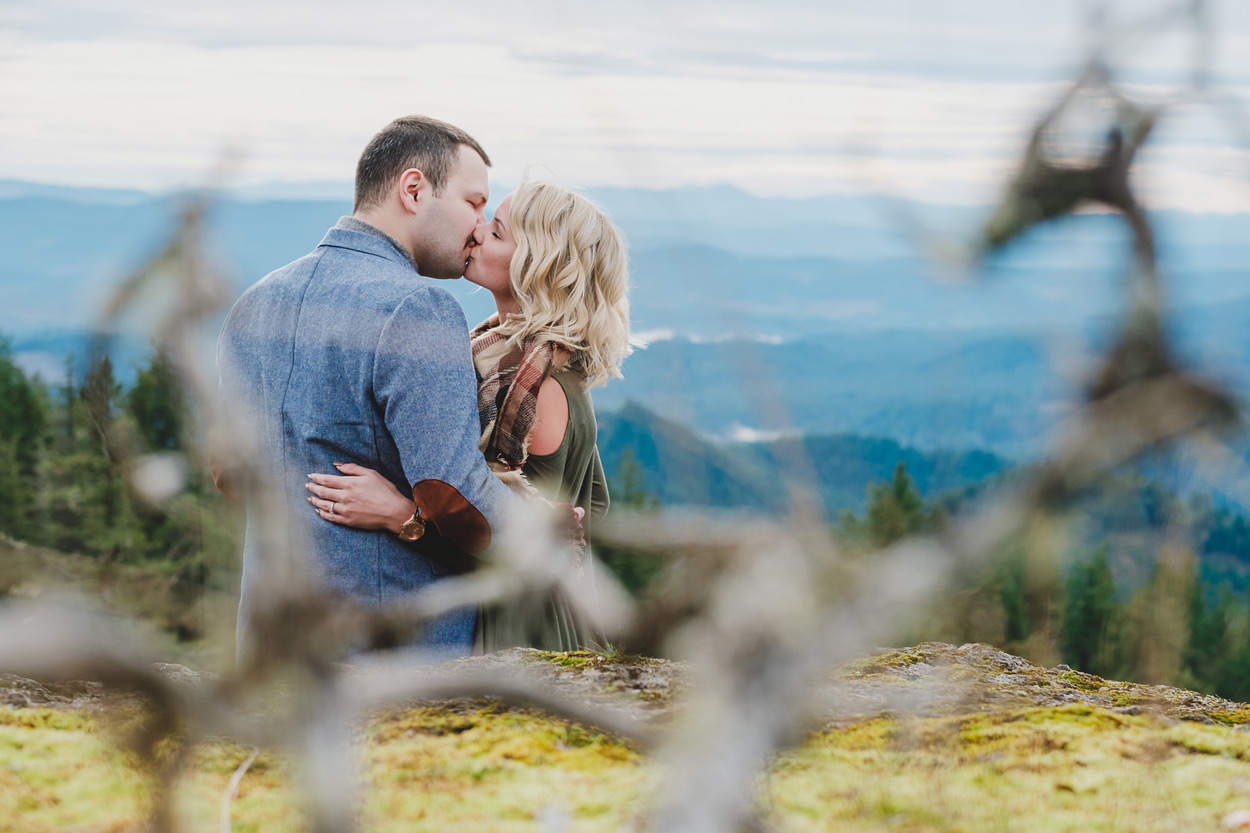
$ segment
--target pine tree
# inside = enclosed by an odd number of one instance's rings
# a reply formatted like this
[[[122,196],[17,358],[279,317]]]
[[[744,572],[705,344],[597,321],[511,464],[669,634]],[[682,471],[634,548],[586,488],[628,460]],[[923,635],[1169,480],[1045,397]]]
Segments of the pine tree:
[[[1132,636],[1132,643],[1127,646],[1131,665],[1126,676],[1150,684],[1173,684],[1177,679],[1190,639],[1190,618],[1192,607],[1192,590],[1196,572],[1194,555],[1186,549],[1165,546],[1160,553],[1150,580],[1134,595],[1126,618],[1128,631]]]
[[[636,595],[644,591],[663,571],[664,562],[657,554],[623,547],[595,544],[595,553],[630,593]],[[659,507],[658,497],[646,489],[645,475],[639,462],[632,449],[626,448],[619,459],[610,488],[611,510],[652,511]]]
[[[1115,673],[1115,648],[1112,624],[1117,620],[1119,611],[1115,587],[1108,563],[1108,549],[1105,545],[1095,550],[1086,561],[1076,564],[1069,573],[1067,584],[1067,597],[1061,633],[1061,639],[1064,661],[1075,668],[1105,677]]]
[[[18,538],[32,539],[37,536],[37,517],[38,495],[37,468],[46,444],[48,417],[44,392],[41,385],[28,379],[17,365],[8,339],[0,336],[0,507],[0,531]]]
[[[1205,595],[1206,585],[1196,580],[1191,589],[1189,611],[1190,624],[1189,635],[1182,662],[1186,685],[1204,691],[1215,693],[1224,674],[1229,654],[1235,649],[1229,644],[1230,626],[1239,606],[1226,585],[1215,604],[1208,605]]]
[[[17,444],[13,439],[0,438],[0,504],[6,508],[0,515],[0,532],[15,538],[30,539],[32,531],[30,527],[34,513],[34,502],[33,481],[23,476],[16,452]]]
[[[647,490],[645,475],[633,449],[627,447],[622,453],[616,469],[615,483],[610,491],[612,504],[639,509],[655,508],[659,505],[658,496]]]
[[[1006,554],[999,563],[997,582],[999,600],[1004,616],[1004,648],[1013,653],[1019,653],[1021,647],[1030,635],[1031,630],[1029,622],[1027,553],[1025,548],[1017,542],[1007,550]]]
[[[870,484],[868,488],[868,505],[863,519],[846,509],[839,516],[838,529],[845,543],[853,547],[866,547],[874,549],[886,546],[912,534],[932,530],[942,525],[946,519],[946,512],[938,507],[926,513],[922,496],[907,470],[904,461],[897,462],[890,482]]]
[[[91,468],[84,472],[87,487],[98,496],[103,512],[103,527],[111,532],[118,531],[123,502],[121,470],[114,445],[114,423],[117,416],[117,407],[122,395],[122,388],[115,378],[111,359],[106,355],[92,362],[88,370],[80,394],[88,427],[98,443],[98,448],[103,459],[98,467],[103,483],[90,483]],[[114,545],[108,548],[115,555],[119,547]]]
[[[38,385],[30,381],[16,363],[9,340],[0,335],[0,437],[14,442],[13,452],[24,476],[32,476],[45,437],[47,426],[47,411]]]
[[[117,412],[117,406],[122,394],[121,385],[116,381],[111,358],[106,355],[93,361],[89,368],[80,392],[88,427],[100,442],[101,448],[106,457],[110,457],[109,438]]]
[[[1215,671],[1216,680],[1214,690],[1219,696],[1242,702],[1250,701],[1250,626],[1250,611],[1244,604],[1239,606],[1237,628],[1229,627],[1229,635],[1237,634],[1234,639],[1225,641],[1224,660],[1219,669]]]
[[[876,546],[884,546],[923,529],[927,520],[923,505],[923,499],[906,469],[905,463],[899,460],[889,483],[872,485],[869,489],[870,498],[867,513],[867,528],[872,541]]]
[[[61,405],[63,420],[62,428],[63,446],[66,453],[73,453],[77,448],[78,412],[81,407],[80,394],[75,369],[75,356],[70,352],[65,358],[64,364],[65,372],[64,381],[60,389],[62,394]]]
[[[157,451],[172,451],[182,448],[189,415],[185,389],[172,359],[164,349],[158,347],[148,367],[140,370],[135,384],[126,397],[129,409],[135,419],[136,425],[148,448]]]

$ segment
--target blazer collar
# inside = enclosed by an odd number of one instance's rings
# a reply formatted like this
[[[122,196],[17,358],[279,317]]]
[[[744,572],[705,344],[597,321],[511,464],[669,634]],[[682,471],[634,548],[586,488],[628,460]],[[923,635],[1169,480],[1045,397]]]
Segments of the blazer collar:
[[[388,238],[376,234],[347,227],[344,221],[352,218],[343,217],[337,225],[329,229],[319,245],[352,250],[377,256],[387,259],[416,270],[416,265],[408,254],[402,251]]]

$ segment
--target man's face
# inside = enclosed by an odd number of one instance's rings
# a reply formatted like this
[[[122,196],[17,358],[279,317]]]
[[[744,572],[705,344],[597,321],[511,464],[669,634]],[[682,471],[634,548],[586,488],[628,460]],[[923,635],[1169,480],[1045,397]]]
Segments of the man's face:
[[[480,156],[468,146],[460,145],[457,164],[450,174],[441,195],[435,196],[429,187],[420,190],[420,200],[430,200],[419,217],[415,234],[414,255],[422,275],[430,278],[453,279],[462,276],[471,251],[476,242],[475,231],[486,223],[484,209],[489,196],[486,165]]]

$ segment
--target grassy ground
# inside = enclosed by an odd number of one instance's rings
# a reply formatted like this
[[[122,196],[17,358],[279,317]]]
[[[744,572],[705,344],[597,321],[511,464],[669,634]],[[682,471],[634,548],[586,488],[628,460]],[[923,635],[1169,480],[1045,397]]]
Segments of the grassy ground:
[[[1250,736],[1233,727],[1124,715],[1079,705],[941,718],[876,717],[812,735],[805,744],[778,757],[759,784],[767,819],[778,829],[800,831],[1215,831],[1227,812],[1250,807]],[[574,831],[624,830],[641,814],[661,772],[635,749],[602,734],[544,716],[463,705],[412,709],[373,717],[359,732],[364,829],[373,831],[540,830],[543,814],[565,815]],[[0,829],[37,832],[142,830],[151,779],[111,743],[96,718],[78,712],[18,709],[0,712]],[[275,832],[304,830],[293,773],[282,754],[267,750],[251,765],[233,805],[233,830]],[[224,740],[199,747],[178,787],[179,815],[189,831],[220,830],[220,800],[229,778],[250,751]]]
[[[543,811],[571,814],[579,831],[618,830],[642,804],[654,774],[638,751],[596,732],[539,715],[511,713],[486,704],[477,708],[418,708],[375,717],[359,733],[360,766],[366,782],[362,812],[365,829],[381,831],[444,831],[454,826],[471,830],[534,830]],[[0,710],[0,821],[0,829],[50,833],[66,831],[140,831],[148,810],[151,778],[108,741],[96,720],[81,713],[34,709]],[[295,776],[284,755],[266,751],[250,766],[232,806],[233,830],[272,833],[304,830]],[[188,831],[219,831],[221,797],[234,770],[248,757],[250,750],[222,740],[199,747],[178,787],[179,815]]]
[[[951,647],[930,643],[846,662],[830,679],[870,712],[815,732],[800,746],[775,757],[757,787],[765,824],[778,831],[947,831],[955,833],[1014,831],[1218,831],[1228,813],[1250,805],[1250,707],[1183,691],[1108,681],[1064,668],[1044,669],[984,646]],[[575,832],[634,830],[664,773],[644,753],[610,736],[532,712],[507,710],[487,702],[462,702],[374,714],[357,732],[362,828],[367,831],[546,831],[550,819],[566,818]],[[119,714],[0,706],[0,833],[137,833],[145,829],[154,779],[117,745]],[[52,575],[58,585],[97,588],[121,610],[140,604],[156,622],[230,620],[201,599],[189,615],[170,578],[158,570],[88,564],[81,559],[0,541],[0,595],[38,595]],[[666,715],[686,697],[679,675],[641,660],[577,653],[531,655],[563,680],[619,693]],[[232,808],[233,831],[303,831],[298,774],[281,750],[263,750],[243,778]],[[251,750],[221,739],[195,747],[175,792],[178,816],[187,831],[220,831],[222,791]],[[206,670],[218,662],[191,643],[171,643],[168,656]],[[895,710],[898,702],[929,703],[910,716]]]
[[[0,535],[0,598],[34,598],[57,592],[73,592],[107,610],[113,611],[165,661],[183,663],[201,670],[223,670],[229,667],[237,602],[238,579],[231,574],[219,575],[208,588],[185,580],[183,566],[173,562],[101,562],[85,556],[22,543]]]
[[[938,831],[1192,831],[1221,829],[1221,820],[1228,812],[1250,806],[1250,737],[1228,728],[1187,723],[1168,725],[1151,720],[1075,706],[946,719],[911,720],[877,719],[824,734],[778,760],[770,778],[774,815],[793,831],[933,830]]]

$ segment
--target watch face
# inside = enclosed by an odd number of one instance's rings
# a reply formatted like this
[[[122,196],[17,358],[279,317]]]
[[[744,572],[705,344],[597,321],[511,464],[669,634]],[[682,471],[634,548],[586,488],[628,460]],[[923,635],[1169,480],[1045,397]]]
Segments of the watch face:
[[[403,540],[408,541],[415,541],[421,538],[425,531],[425,522],[419,518],[414,517],[405,522],[401,527],[398,537]]]

